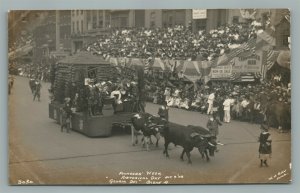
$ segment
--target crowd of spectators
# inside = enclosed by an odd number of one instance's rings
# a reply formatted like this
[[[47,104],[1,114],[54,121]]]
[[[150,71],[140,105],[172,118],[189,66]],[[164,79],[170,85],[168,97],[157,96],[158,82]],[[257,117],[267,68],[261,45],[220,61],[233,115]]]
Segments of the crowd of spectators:
[[[104,56],[142,58],[157,57],[163,59],[190,60],[203,60],[211,61],[229,52],[233,49],[248,41],[252,38],[256,38],[257,34],[263,30],[263,25],[257,21],[253,21],[252,23],[236,24],[221,26],[216,29],[208,31],[200,31],[193,33],[191,29],[182,26],[178,26],[171,28],[163,28],[147,29],[143,28],[125,29],[115,29],[108,35],[102,37],[85,48],[89,51]],[[281,83],[277,75],[274,75],[269,83],[258,83],[256,86],[243,84],[239,85],[235,85],[231,83],[211,85],[199,84],[192,84],[182,80],[171,81],[167,79],[163,81],[149,77],[146,78],[146,85],[147,101],[163,105],[166,101],[168,107],[182,108],[188,110],[198,111],[204,113],[210,113],[208,100],[209,96],[213,93],[215,94],[212,110],[220,115],[219,116],[223,121],[224,113],[224,105],[230,106],[230,113],[233,118],[250,121],[260,122],[266,105],[270,101],[278,101],[290,104],[290,86]],[[250,108],[251,116],[248,114]]]
[[[46,64],[42,63],[39,64],[27,63],[28,64],[24,64],[20,65],[19,63],[20,68],[18,70],[18,75],[24,76],[29,78],[33,78],[42,81],[49,82],[50,80],[50,64]]]
[[[225,26],[221,26],[216,29],[208,31],[202,30],[194,33],[188,28],[182,26],[178,26],[171,28],[154,28],[150,29],[140,28],[112,29],[111,33],[100,38],[95,42],[86,46],[87,50],[106,57],[107,55],[115,57],[149,58],[149,56],[162,58],[162,59],[201,60],[212,60],[226,53],[230,52],[230,49],[233,49],[246,42],[252,37],[256,38],[256,33],[260,30],[261,26],[249,23],[250,24],[233,24]]]
[[[199,31],[195,34],[189,29],[182,26],[177,26],[173,28],[157,28],[147,29],[143,28],[125,29],[112,29],[111,33],[100,38],[95,42],[85,47],[89,51],[103,56],[140,58],[157,57],[164,59],[193,60],[206,60],[210,61],[224,54],[246,42],[251,38],[255,38],[258,31],[261,30],[261,26],[256,23],[248,24],[234,24],[220,27],[214,30],[208,31]],[[230,113],[234,119],[259,122],[262,121],[262,115],[266,105],[270,101],[278,101],[290,104],[291,100],[290,85],[283,85],[277,75],[274,75],[271,82],[267,83],[260,83],[255,86],[243,84],[239,85],[235,85],[231,83],[210,85],[200,84],[192,84],[180,79],[174,81],[145,77],[147,101],[159,104],[167,104],[167,106],[206,113],[210,113],[208,100],[211,93],[215,96],[213,101],[212,111],[217,113],[222,121],[224,116],[224,105],[230,104]],[[118,108],[126,103],[126,101],[135,100],[136,95],[134,90],[135,86],[134,82],[128,84],[121,83],[99,82],[97,83],[90,83],[83,89],[71,89],[77,92],[72,95],[71,100],[78,110],[87,109],[90,115],[95,115],[102,114],[102,110],[104,102],[104,98],[113,98],[116,105],[114,111],[118,111]],[[50,71],[47,66],[40,66],[33,71],[33,65],[28,65],[24,67],[24,75],[30,76],[39,76],[39,79],[43,79]],[[249,109],[250,109],[253,116],[249,116]]]
[[[192,111],[197,111],[206,114],[210,114],[209,105],[208,101],[211,94],[214,93],[212,111],[215,112],[223,122],[224,114],[224,106],[229,105],[223,102],[227,99],[230,101],[229,106],[231,117],[237,119],[244,121],[249,121],[259,123],[263,121],[264,112],[266,109],[266,105],[270,102],[282,102],[287,104],[291,104],[291,87],[290,83],[287,85],[282,84],[276,77],[268,83],[260,83],[255,85],[245,84],[235,85],[231,83],[221,83],[208,86],[208,85],[195,86],[194,84],[186,84],[182,81],[180,85],[173,86],[166,82],[163,83],[159,82],[152,82],[146,86],[148,95],[147,100],[157,104],[164,104],[165,101],[169,107],[179,108]]]
[[[13,51],[15,51],[22,48],[23,47],[27,45],[30,45],[31,44],[33,39],[33,35],[30,33],[26,33],[22,34],[19,38],[15,38],[13,42],[9,45],[9,53]]]

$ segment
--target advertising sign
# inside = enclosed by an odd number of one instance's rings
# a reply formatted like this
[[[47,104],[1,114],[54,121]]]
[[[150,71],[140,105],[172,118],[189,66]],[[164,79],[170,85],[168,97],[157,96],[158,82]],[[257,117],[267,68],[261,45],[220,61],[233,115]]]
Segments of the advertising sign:
[[[217,66],[219,67],[212,68],[211,71],[211,78],[229,78],[231,75],[232,71],[232,67],[230,66]]]
[[[192,13],[193,19],[206,19],[207,17],[207,10],[205,9],[193,9]]]

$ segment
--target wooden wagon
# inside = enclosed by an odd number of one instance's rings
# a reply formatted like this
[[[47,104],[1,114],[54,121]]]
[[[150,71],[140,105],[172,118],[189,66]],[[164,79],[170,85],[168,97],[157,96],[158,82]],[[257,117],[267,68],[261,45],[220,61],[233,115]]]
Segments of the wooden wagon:
[[[114,81],[118,78],[118,73],[115,67],[100,57],[87,52],[79,52],[78,54],[65,58],[56,64],[55,69],[55,77],[52,86],[53,99],[49,106],[49,118],[56,120],[60,125],[62,122],[62,109],[65,98],[74,96],[76,90],[84,87],[84,80],[88,78],[101,83],[101,82]],[[123,111],[115,113],[113,109],[111,100],[104,100],[103,115],[95,116],[90,116],[87,111],[73,111],[71,119],[71,129],[90,137],[107,137],[111,135],[112,131],[112,124],[125,124],[129,121],[132,114],[131,104],[126,103]]]

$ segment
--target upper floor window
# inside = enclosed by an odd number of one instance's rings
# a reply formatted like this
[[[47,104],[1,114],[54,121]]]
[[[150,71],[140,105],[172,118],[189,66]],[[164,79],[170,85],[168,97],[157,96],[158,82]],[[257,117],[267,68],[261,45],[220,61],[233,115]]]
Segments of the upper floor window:
[[[239,23],[239,17],[237,16],[233,16],[232,21],[233,24],[235,24]]]
[[[248,65],[256,65],[256,60],[248,60]]]

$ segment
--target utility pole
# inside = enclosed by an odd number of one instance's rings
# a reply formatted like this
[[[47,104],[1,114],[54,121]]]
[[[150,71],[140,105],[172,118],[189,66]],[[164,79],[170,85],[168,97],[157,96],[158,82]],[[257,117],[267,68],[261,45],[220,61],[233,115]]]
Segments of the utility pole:
[[[60,49],[60,14],[59,10],[56,10],[56,51],[59,51]]]
[[[105,10],[103,10],[102,13],[103,14],[102,17],[103,19],[102,22],[103,20],[102,27],[104,30],[106,27],[106,17]]]

